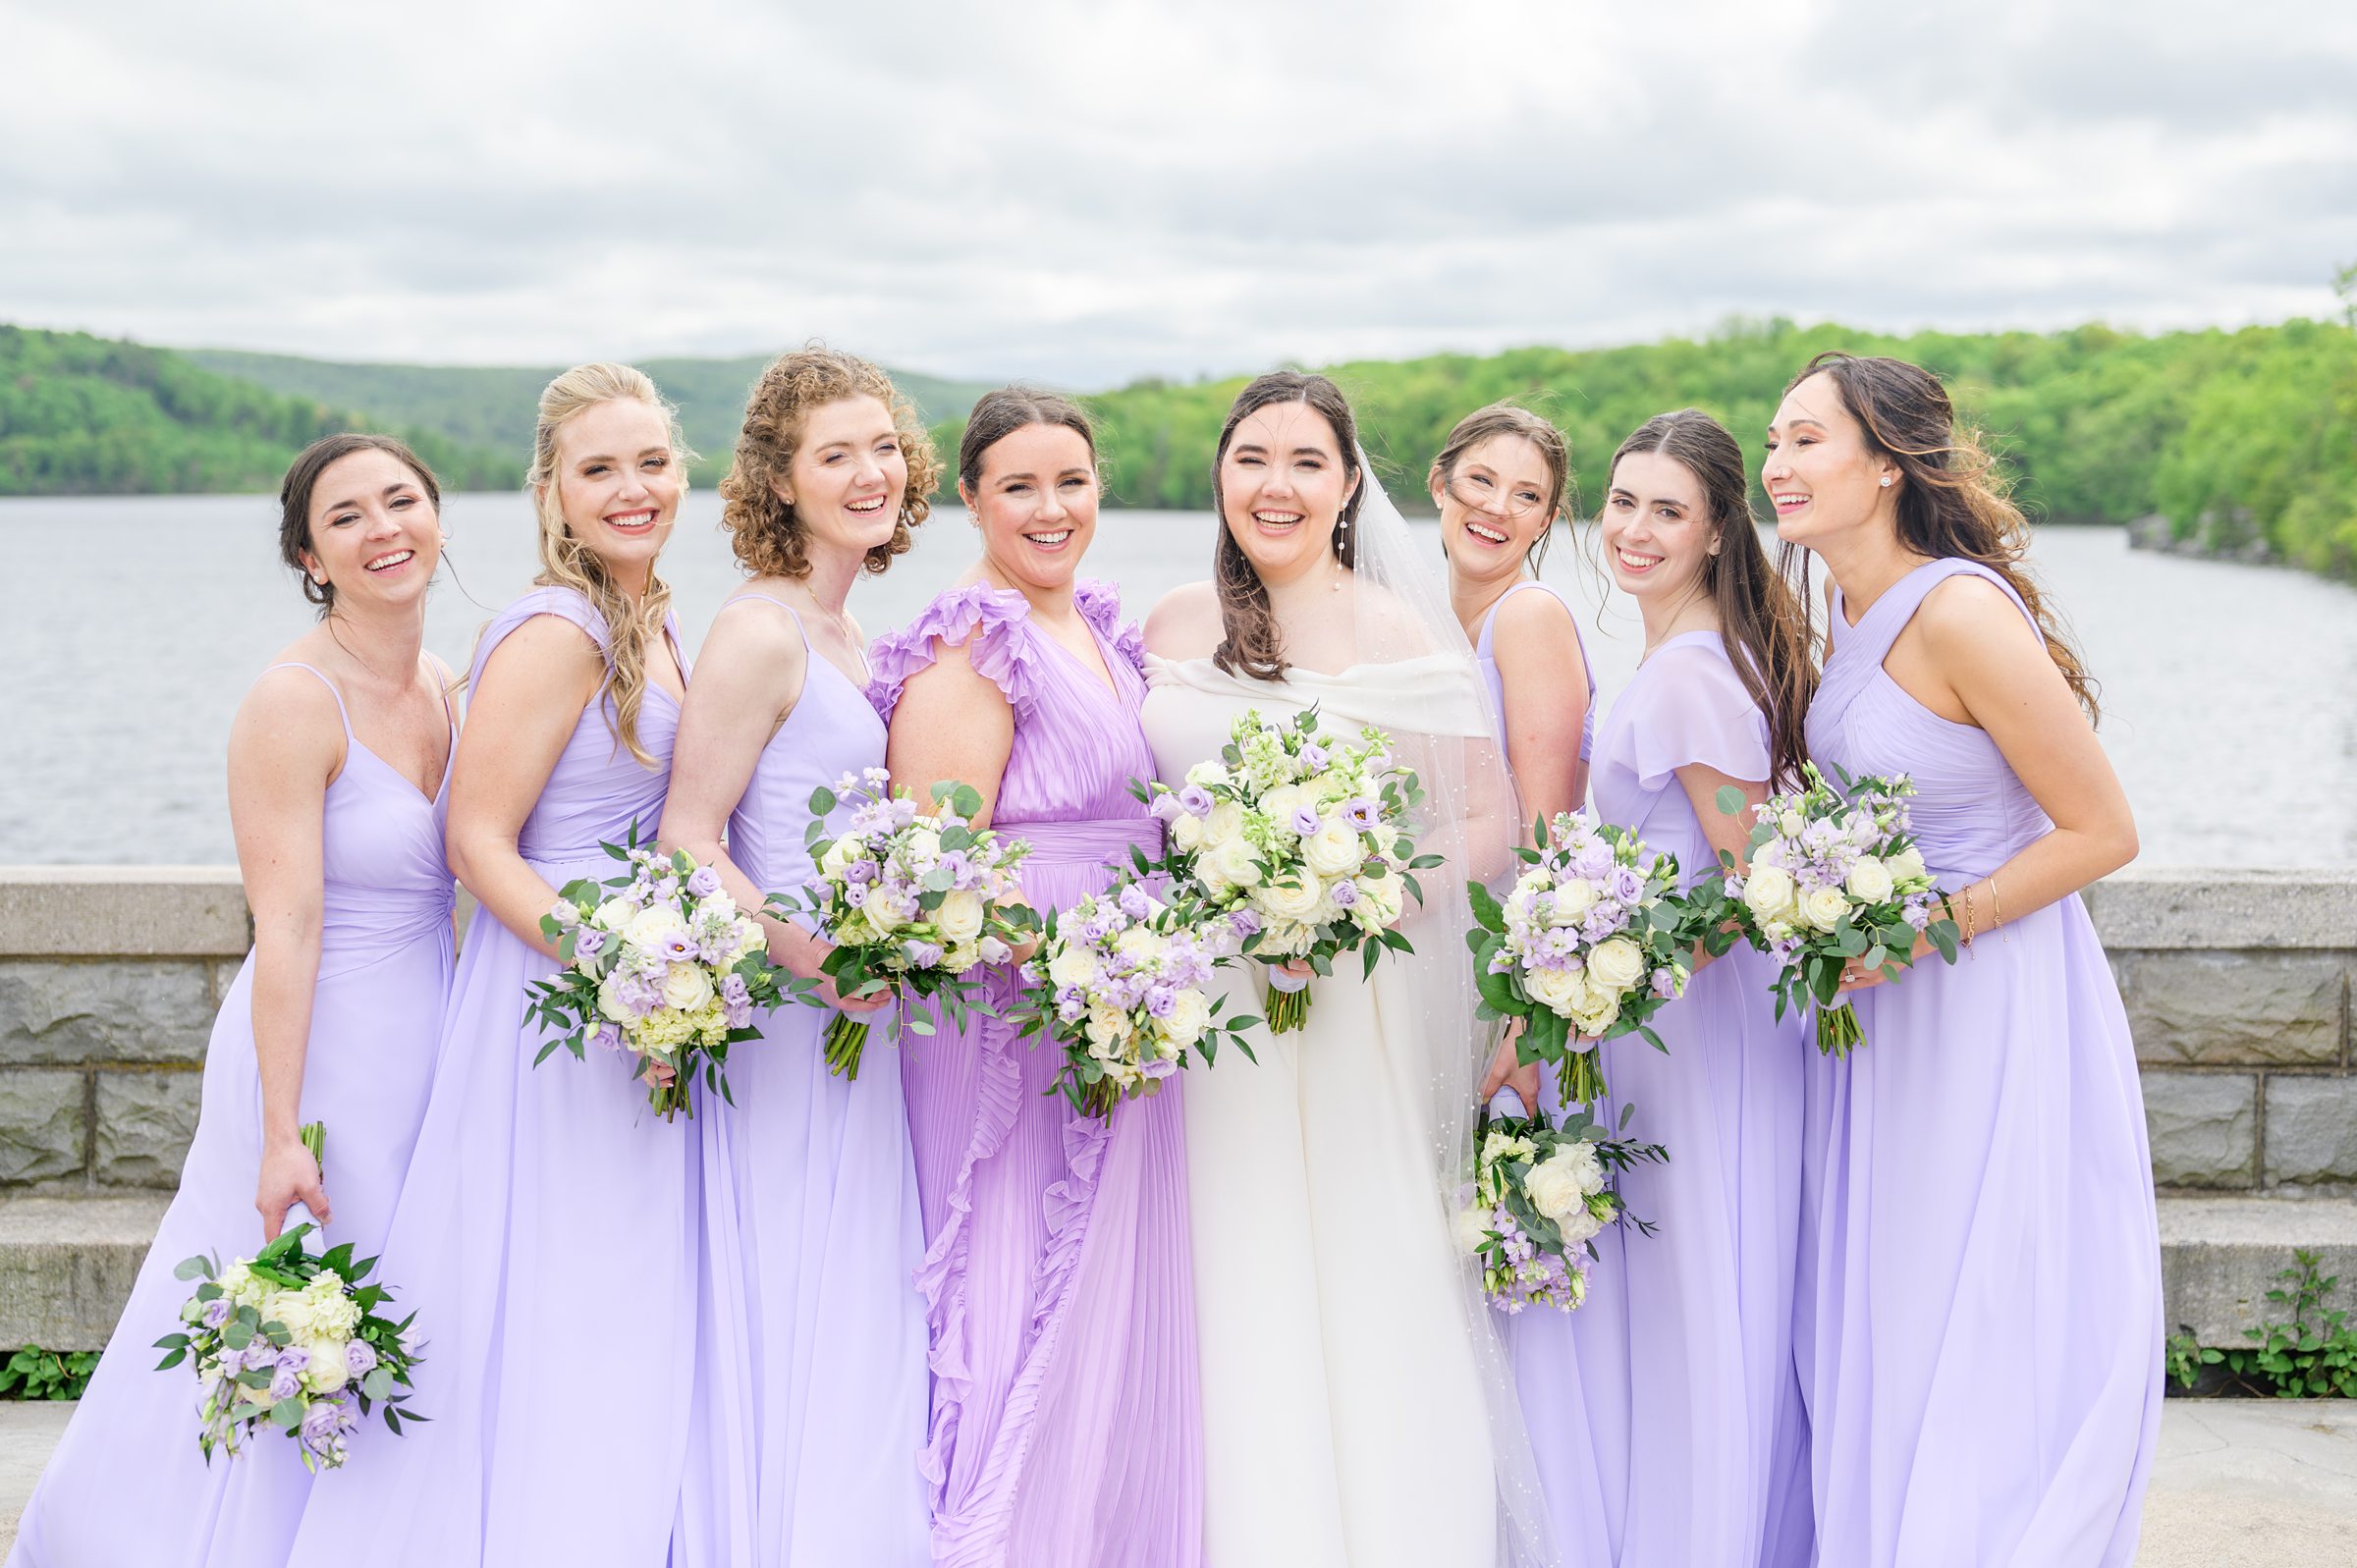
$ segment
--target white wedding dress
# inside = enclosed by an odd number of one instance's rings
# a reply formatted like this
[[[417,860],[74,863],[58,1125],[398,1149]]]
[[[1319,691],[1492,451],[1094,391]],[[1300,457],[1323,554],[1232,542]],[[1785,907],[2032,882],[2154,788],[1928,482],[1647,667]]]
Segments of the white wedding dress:
[[[1315,981],[1305,1028],[1280,1036],[1250,1031],[1258,1063],[1231,1051],[1186,1075],[1185,1128],[1202,1403],[1206,1568],[1472,1568],[1544,1559],[1546,1528],[1527,1508],[1528,1457],[1507,1388],[1501,1416],[1497,1342],[1447,1230],[1445,1171],[1464,1134],[1449,1107],[1469,1100],[1478,1048],[1462,980],[1463,933],[1444,927],[1453,900],[1432,879],[1462,875],[1455,866],[1425,875],[1434,911],[1403,926],[1418,955],[1388,955],[1368,982],[1354,954]],[[1323,732],[1353,734],[1360,725],[1487,741],[1469,657],[1439,654],[1325,674],[1294,668],[1279,682],[1234,677],[1208,661],[1148,658],[1143,726],[1165,781],[1219,753],[1233,721],[1248,708],[1274,718],[1316,703]],[[1264,966],[1251,962],[1224,972],[1232,1012],[1263,1013]]]

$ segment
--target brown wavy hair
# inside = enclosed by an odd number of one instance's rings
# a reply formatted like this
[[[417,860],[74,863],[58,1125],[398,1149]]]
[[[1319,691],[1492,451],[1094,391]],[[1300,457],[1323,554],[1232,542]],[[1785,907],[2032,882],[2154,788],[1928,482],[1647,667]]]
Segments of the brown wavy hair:
[[[322,620],[334,611],[335,588],[333,582],[321,583],[313,578],[301,556],[314,550],[309,513],[317,485],[326,469],[345,457],[363,451],[383,452],[410,469],[438,514],[442,499],[436,475],[406,444],[391,436],[349,432],[326,436],[311,443],[299,454],[282,480],[279,542],[282,561],[296,572],[306,600],[317,607]]]
[[[861,570],[878,575],[912,546],[912,530],[927,519],[942,473],[939,457],[914,406],[876,364],[849,353],[812,344],[772,360],[752,389],[730,471],[718,486],[725,503],[721,522],[739,562],[751,574],[802,578],[810,571],[805,531],[792,505],[778,497],[778,485],[788,479],[811,411],[826,405],[860,396],[876,398],[888,409],[905,460],[907,479],[891,540],[868,549]]]
[[[1212,493],[1219,525],[1215,547],[1214,579],[1222,614],[1224,637],[1212,656],[1218,669],[1271,681],[1282,678],[1288,665],[1264,582],[1228,526],[1219,471],[1240,421],[1261,408],[1283,403],[1303,403],[1324,418],[1337,438],[1342,463],[1354,482],[1338,518],[1331,545],[1343,568],[1355,567],[1355,522],[1370,476],[1359,465],[1354,414],[1340,388],[1324,375],[1278,370],[1256,378],[1239,393],[1227,417],[1212,458]]]
[[[973,405],[961,437],[958,462],[959,482],[970,492],[978,485],[988,449],[1018,431],[1038,424],[1066,428],[1078,434],[1089,452],[1092,467],[1098,459],[1094,426],[1085,411],[1066,397],[1018,384],[986,393]]]
[[[1526,552],[1525,564],[1536,573],[1555,532],[1555,522],[1562,516],[1571,474],[1568,446],[1562,432],[1543,415],[1504,400],[1485,406],[1463,417],[1452,431],[1432,465],[1432,476],[1445,486],[1453,482],[1457,462],[1474,447],[1497,436],[1515,436],[1527,440],[1538,450],[1549,473],[1550,491],[1546,500],[1547,522]]]
[[[1868,451],[1891,460],[1901,473],[1895,501],[1897,540],[1908,550],[1931,559],[1961,558],[1991,568],[2019,595],[2041,633],[2049,655],[2092,722],[2100,718],[2099,689],[2056,613],[2047,604],[2024,559],[2031,541],[2028,520],[2010,498],[2008,480],[1974,429],[1959,421],[1945,386],[1932,372],[1903,360],[1828,351],[1815,356],[1786,386],[1786,395],[1811,376],[1824,372],[1834,383],[1846,408],[1860,424]]]
[[[652,379],[631,366],[596,361],[569,369],[547,384],[539,401],[532,460],[525,482],[538,515],[541,570],[533,580],[540,585],[570,587],[587,597],[608,627],[607,677],[600,690],[614,698],[614,735],[643,767],[659,765],[638,740],[638,718],[649,680],[646,664],[648,645],[659,638],[671,599],[670,587],[650,570],[643,598],[634,604],[615,582],[604,563],[569,530],[558,495],[558,436],[563,427],[585,410],[610,402],[639,401],[663,414],[682,492],[693,455],[685,444],[676,409],[664,400]]]
[[[1770,737],[1771,789],[1797,784],[1807,753],[1805,719],[1818,677],[1810,656],[1809,623],[1788,574],[1800,550],[1782,545],[1779,564],[1772,565],[1760,540],[1740,444],[1719,421],[1695,408],[1687,408],[1652,416],[1615,452],[1608,474],[1608,490],[1621,460],[1632,454],[1658,454],[1681,464],[1701,486],[1711,536],[1719,550],[1703,557],[1699,583],[1718,613],[1723,648],[1749,695],[1767,720]]]

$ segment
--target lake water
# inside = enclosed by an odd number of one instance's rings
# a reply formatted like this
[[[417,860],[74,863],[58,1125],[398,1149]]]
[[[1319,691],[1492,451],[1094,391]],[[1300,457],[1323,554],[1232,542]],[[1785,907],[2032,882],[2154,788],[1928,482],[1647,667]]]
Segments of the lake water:
[[[15,568],[0,642],[16,685],[0,777],[0,863],[228,863],[234,860],[224,785],[226,732],[243,690],[271,655],[304,628],[311,613],[276,558],[274,497],[163,497],[0,501],[0,546]],[[2039,535],[2033,561],[2073,624],[2104,691],[2103,740],[2135,804],[2148,866],[2357,867],[2357,591],[2288,571],[2129,552],[2121,530],[2049,528]],[[444,508],[459,581],[446,575],[431,606],[429,645],[459,669],[489,611],[524,589],[533,569],[531,518],[520,495],[454,495]],[[1140,616],[1167,587],[1207,573],[1213,519],[1208,514],[1123,512],[1106,514],[1087,567],[1116,580]],[[973,538],[958,513],[939,514],[912,554],[855,591],[851,608],[871,633],[899,623],[967,566]],[[663,567],[691,648],[737,575],[717,522],[719,498],[707,490],[690,495]],[[1640,637],[1632,612],[1605,609],[1590,552],[1558,542],[1549,576],[1572,594],[1608,701],[1634,670]]]

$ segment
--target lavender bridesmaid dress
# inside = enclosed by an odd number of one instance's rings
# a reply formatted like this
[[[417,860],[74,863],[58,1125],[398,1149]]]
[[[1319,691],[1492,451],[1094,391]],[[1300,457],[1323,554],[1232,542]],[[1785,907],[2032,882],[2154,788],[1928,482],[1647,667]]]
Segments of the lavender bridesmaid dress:
[[[1603,1108],[1609,1126],[1633,1105],[1627,1135],[1668,1146],[1669,1164],[1635,1166],[1619,1182],[1631,1212],[1660,1225],[1650,1238],[1617,1226],[1600,1235],[1587,1303],[1570,1315],[1527,1310],[1512,1321],[1524,1409],[1565,1562],[1703,1567],[1809,1563],[1807,1431],[1790,1340],[1801,1175],[1804,1039],[1798,1018],[1775,1019],[1770,961],[1744,946],[1709,964],[1652,1020],[1668,1054],[1631,1035],[1601,1048],[1612,1098]],[[1768,725],[1712,630],[1673,636],[1653,652],[1613,705],[1597,746],[1593,784],[1598,817],[1633,830],[1655,850],[1674,854],[1689,884],[1717,866],[1716,853],[1674,770],[1697,763],[1741,780],[1766,781],[1772,769]]]
[[[570,1568],[643,1568],[663,1562],[682,1522],[683,1561],[712,1561],[682,1505],[696,1367],[700,1219],[697,1128],[653,1114],[624,1054],[557,1054],[535,1068],[541,1028],[524,1022],[526,984],[552,974],[555,962],[480,910],[469,924],[443,1023],[432,1096],[379,1267],[414,1310],[426,1345],[414,1404],[430,1421],[394,1438],[380,1427],[362,1432],[349,1466],[314,1485],[296,1549],[301,1558],[401,1568],[562,1562]],[[616,872],[598,843],[652,833],[662,811],[679,713],[673,697],[651,684],[639,713],[639,739],[655,766],[642,766],[617,738],[610,694],[585,708],[519,836],[521,854],[553,887]],[[606,623],[582,594],[542,586],[502,610],[479,638],[470,683],[505,637],[535,616],[557,616],[605,647]],[[693,1460],[699,1480],[726,1461],[726,1454]]]
[[[926,1305],[933,1380],[931,1432],[921,1459],[934,1506],[933,1544],[938,1563],[1030,1568],[1190,1568],[1201,1560],[1202,1463],[1179,1086],[1119,1107],[1109,1121],[1080,1117],[1051,1089],[1062,1052],[1025,1043],[1004,1024],[977,1017],[966,1030],[909,1039],[902,1065],[928,1248],[917,1280]],[[1022,871],[1025,894],[1038,908],[1065,907],[1105,887],[1133,844],[1155,850],[1160,830],[1125,786],[1154,773],[1140,726],[1142,642],[1110,585],[1088,580],[1075,593],[1114,686],[1033,627],[1022,595],[978,584],[952,590],[872,649],[871,698],[888,718],[907,677],[934,662],[936,640],[966,647],[974,667],[1008,693],[1017,724],[992,825],[1034,847]],[[1013,1000],[1013,979],[1001,972],[988,988],[994,1006]]]
[[[1552,585],[1534,579],[1518,582],[1507,589],[1484,616],[1476,637],[1474,652],[1478,670],[1489,693],[1501,738],[1504,745],[1504,683],[1494,654],[1494,630],[1496,619],[1505,602],[1523,590],[1534,589],[1553,597],[1569,612],[1571,607]],[[1583,720],[1578,757],[1584,762],[1591,758],[1595,733],[1595,717],[1600,695],[1596,690],[1593,669],[1579,635],[1574,615],[1574,636],[1579,645],[1582,667],[1589,692],[1589,702]],[[1520,837],[1527,842],[1527,832]]]
[[[253,1198],[261,1153],[261,1102],[251,1017],[252,956],[247,957],[226,995],[206,1051],[200,1118],[178,1187],[103,1359],[23,1516],[9,1568],[83,1568],[106,1563],[167,1568],[286,1562],[311,1481],[291,1443],[265,1433],[243,1457],[206,1464],[196,1445],[197,1381],[186,1366],[157,1372],[153,1340],[172,1330],[192,1286],[173,1275],[179,1262],[201,1251],[224,1263],[263,1245]],[[451,981],[453,886],[442,843],[449,768],[433,800],[354,737],[346,718],[346,763],[326,791],[322,823],[323,921],[299,1115],[327,1127],[325,1175],[334,1217],[327,1243],[352,1242],[367,1257],[381,1244],[428,1100],[436,1032]]]
[[[2155,1202],[2136,1060],[2115,984],[2081,898],[2075,894],[1981,936],[1954,968],[1930,958],[1900,980],[1856,994],[1865,1041],[1842,1061],[1811,1061],[1797,1344],[1814,1426],[1813,1476],[1820,1560],[1847,1565],[2076,1564],[2130,1564],[2161,1413],[2163,1319]],[[1928,866],[1950,890],[1985,876],[2053,827],[1986,731],[1933,715],[1882,671],[1883,659],[1927,593],[1955,574],[1980,575],[2021,602],[1996,572],[1950,558],[1916,568],[1851,623],[1836,591],[1832,651],[1807,724],[1813,756],[1850,772],[1913,776],[1912,823]]]
[[[772,1567],[834,1563],[911,1568],[929,1561],[926,1498],[916,1460],[925,1433],[927,1395],[924,1307],[911,1282],[924,1249],[898,1053],[885,1045],[881,1015],[855,1081],[829,1074],[819,1039],[835,1014],[795,1002],[755,1019],[765,1038],[733,1051],[729,1071],[734,1106],[714,1101],[699,1111],[706,1188],[706,1382],[737,1385],[709,1405],[749,1479],[750,1509],[731,1527],[748,1538],[749,1552],[716,1553]],[[813,874],[804,838],[812,789],[885,761],[886,730],[861,690],[813,649],[799,698],[763,750],[729,827],[731,857],[765,892],[799,892]],[[738,614],[795,614],[767,594],[741,593],[723,606],[766,605]]]

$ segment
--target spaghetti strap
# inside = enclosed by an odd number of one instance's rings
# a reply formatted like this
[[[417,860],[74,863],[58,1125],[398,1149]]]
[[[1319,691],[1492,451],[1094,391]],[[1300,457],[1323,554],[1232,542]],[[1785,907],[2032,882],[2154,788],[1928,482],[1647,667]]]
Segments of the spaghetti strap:
[[[354,737],[348,711],[340,692],[333,681],[314,667],[298,661],[286,661],[266,667],[262,673],[266,674],[279,669],[298,669],[308,673],[326,686],[335,701],[349,741]]]
[[[768,594],[755,591],[747,591],[732,595],[724,601],[716,615],[737,604],[751,600],[766,602],[786,612],[793,620],[803,642],[806,657],[833,666],[833,662],[818,654],[798,612],[795,607]],[[862,669],[869,668],[864,650],[855,650],[859,653]],[[854,686],[864,689],[865,681],[853,680]],[[838,666],[837,673],[844,674]]]

